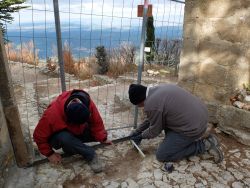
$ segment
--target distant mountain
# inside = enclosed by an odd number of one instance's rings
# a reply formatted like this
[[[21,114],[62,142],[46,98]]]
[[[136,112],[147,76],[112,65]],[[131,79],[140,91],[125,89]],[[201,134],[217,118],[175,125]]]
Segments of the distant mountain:
[[[67,42],[72,50],[73,55],[76,57],[85,57],[95,53],[95,47],[100,45],[104,45],[107,49],[111,49],[117,47],[123,42],[132,42],[138,49],[140,45],[141,35],[141,26],[128,28],[98,28],[97,26],[87,27],[79,27],[79,25],[74,25],[62,24],[61,27],[62,35],[62,39],[63,43]],[[26,42],[33,41],[36,49],[39,49],[39,58],[44,59],[47,57],[55,56],[57,55],[56,48],[57,43],[56,40],[56,35],[54,25],[50,24],[44,25],[39,24],[35,25],[25,24],[21,26],[21,30],[19,27],[12,28],[8,28],[6,37],[18,47],[20,47],[20,44]],[[162,27],[156,27],[155,32],[156,38],[165,39],[178,39],[182,38],[182,27],[176,26],[164,26]]]

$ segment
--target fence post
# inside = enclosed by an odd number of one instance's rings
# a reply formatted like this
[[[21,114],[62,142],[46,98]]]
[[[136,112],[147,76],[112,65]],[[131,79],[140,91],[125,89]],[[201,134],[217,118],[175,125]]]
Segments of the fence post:
[[[64,64],[63,60],[62,45],[61,30],[60,26],[60,22],[59,9],[58,0],[53,0],[54,10],[55,25],[56,29],[57,40],[57,44],[58,58],[60,70],[61,87],[62,91],[64,91],[66,90],[65,77]]]
[[[138,71],[137,84],[140,84],[141,82],[142,73],[144,65],[144,54],[145,42],[145,38],[146,26],[147,20],[148,4],[148,0],[144,0],[143,16],[143,20],[141,36],[140,50],[139,59]],[[138,108],[139,107],[135,106],[135,110],[134,123],[134,128],[138,127],[137,126],[138,114]]]
[[[0,85],[1,90],[0,94],[0,98],[2,102],[3,108],[4,113],[7,124],[9,134],[12,144],[16,162],[19,167],[23,167],[27,166],[30,161],[29,160],[28,149],[25,143],[23,134],[21,128],[21,122],[19,114],[18,109],[14,95],[14,91],[9,68],[7,62],[7,58],[3,39],[1,29],[0,32]]]

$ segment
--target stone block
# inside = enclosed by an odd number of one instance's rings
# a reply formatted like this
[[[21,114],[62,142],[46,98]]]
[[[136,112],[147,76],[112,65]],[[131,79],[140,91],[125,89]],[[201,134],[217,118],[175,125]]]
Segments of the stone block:
[[[196,83],[194,93],[196,95],[203,99],[203,100],[213,102],[217,102],[219,104],[225,104],[231,102],[229,101],[230,95],[227,89],[223,88],[219,88],[214,86],[215,85],[202,84]]]
[[[247,58],[248,62],[247,61],[248,67],[248,74],[249,72],[248,84],[250,84],[250,45],[246,51],[245,57]],[[250,38],[250,35],[249,36]]]
[[[250,69],[248,60],[244,57],[241,58],[240,57],[234,66],[232,66],[229,70],[227,78],[227,86],[232,88],[230,89],[233,91],[238,88],[240,89],[242,88],[244,83],[249,83]]]
[[[223,66],[216,63],[216,62],[213,58],[208,56],[204,61],[203,59],[201,66],[200,64],[199,77],[198,81],[201,83],[204,83],[210,85],[218,86],[223,87],[225,86],[226,78],[227,73],[228,75],[228,67]]]
[[[231,106],[227,105],[221,105],[218,110],[216,116],[217,118],[219,123],[218,125],[221,130],[231,135],[237,139],[238,141],[242,143],[250,146],[250,123],[249,125],[250,119],[250,112]]]
[[[192,17],[197,17],[216,18],[224,18],[229,17],[235,13],[240,11],[243,9],[247,10],[250,6],[250,5],[249,1],[243,0],[232,1],[228,0],[208,0],[210,1],[204,0],[189,0],[185,2],[185,12],[189,12],[189,16]]]
[[[244,48],[242,45],[238,44],[233,44],[226,42],[221,41],[213,42],[212,42],[205,40],[199,42],[199,55],[200,61],[203,61],[207,59],[208,58],[213,59],[214,62],[223,66],[230,66],[234,65],[238,58],[244,56]]]
[[[196,83],[194,91],[194,94],[199,97],[204,101],[212,101],[216,100],[214,98],[215,87],[210,85],[204,84]]]
[[[189,39],[187,36],[187,38],[185,37],[183,41],[183,48],[181,54],[181,58],[186,58],[182,60],[185,64],[187,62],[183,60],[193,61],[197,61],[199,57],[198,54],[198,50],[197,52],[199,45],[199,40],[196,39],[196,40]]]
[[[194,92],[195,82],[189,81],[185,81],[179,80],[178,83],[179,86],[187,90],[192,93]]]
[[[190,37],[194,35],[202,37],[200,38],[215,39],[216,42],[218,36],[223,40],[233,42],[231,43],[239,42],[244,43],[248,43],[250,39],[249,37],[250,29],[249,16],[250,18],[250,3],[247,4],[244,0],[238,1],[218,0],[208,1],[198,1],[194,0],[192,1],[187,1],[185,5],[184,27],[184,36]],[[185,32],[186,30],[190,32]]]
[[[215,26],[217,22],[217,19],[209,18],[205,19],[199,19],[198,23],[196,24],[200,26],[199,34],[200,36],[200,40],[206,40],[216,43],[218,41],[218,37],[217,32]]]
[[[181,54],[181,62],[179,68],[179,80],[182,81],[187,81],[192,82],[196,81],[199,65],[199,63],[198,58],[199,60],[197,49],[198,41],[194,41],[189,39],[185,39],[183,43],[183,46],[185,46],[182,51]]]
[[[249,40],[248,37],[250,27],[247,27],[240,19],[242,18],[238,17],[236,23],[232,23],[230,19],[230,21],[223,19],[219,20],[216,24],[215,26],[215,30],[218,35],[220,39],[220,40],[224,40],[233,43],[244,43]],[[233,16],[231,19],[235,19]]]
[[[205,102],[206,105],[208,110],[209,118],[209,122],[213,124],[218,124],[217,114],[218,108],[218,104],[213,102]]]
[[[196,80],[197,76],[198,66],[197,67],[198,63],[197,62],[193,62],[191,61],[189,62],[193,64],[193,66],[188,66],[188,65],[183,63],[183,64],[180,65],[179,73],[180,75],[179,79],[181,80],[190,81],[198,81]],[[194,66],[195,65],[197,66]]]
[[[183,29],[183,33],[184,39],[188,39],[195,40],[199,39],[199,36],[201,36],[201,26],[202,26],[201,22],[196,19],[191,19],[187,21],[186,20],[185,25]]]

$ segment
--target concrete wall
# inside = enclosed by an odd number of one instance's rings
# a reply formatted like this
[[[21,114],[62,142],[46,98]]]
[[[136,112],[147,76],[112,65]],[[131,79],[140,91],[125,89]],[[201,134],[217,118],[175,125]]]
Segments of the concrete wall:
[[[0,173],[0,187],[2,187],[4,182],[4,176],[5,168],[7,168],[13,161],[14,156],[12,150],[11,143],[10,141],[8,132],[5,118],[3,112],[3,110],[1,100],[0,101]]]
[[[239,141],[250,146],[250,112],[232,107],[230,103],[230,97],[235,95],[235,90],[242,87],[243,83],[250,84],[250,0],[186,0],[185,6],[183,50],[181,54],[179,78],[178,84],[187,89],[197,96],[201,98],[207,103],[210,117],[210,122],[217,123],[220,128],[225,132],[234,136]]]

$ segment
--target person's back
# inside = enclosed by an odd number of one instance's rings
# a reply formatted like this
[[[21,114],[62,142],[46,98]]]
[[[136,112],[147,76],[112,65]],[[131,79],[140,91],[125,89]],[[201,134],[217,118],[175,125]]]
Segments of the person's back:
[[[107,138],[107,131],[106,131],[101,117],[94,103],[90,97],[89,94],[82,90],[74,90],[70,91],[65,91],[54,100],[48,107],[39,121],[34,131],[33,136],[34,140],[36,143],[41,154],[47,157],[49,161],[56,164],[61,162],[61,155],[53,150],[62,148],[64,152],[71,154],[79,154],[83,156],[89,163],[94,172],[98,172],[102,171],[102,166],[93,148],[83,143],[86,142],[96,142],[111,143]]]
[[[201,136],[205,131],[207,127],[208,115],[207,109],[203,102],[198,98],[187,91],[174,84],[163,84],[156,86],[148,88],[148,95],[144,103],[144,110],[147,114],[151,115],[155,111],[162,114],[162,120],[163,129],[167,128],[173,130],[177,132],[181,132],[187,136],[197,137],[197,138]]]
[[[216,163],[223,161],[223,155],[217,138],[211,134],[205,138],[201,137],[206,130],[208,121],[208,112],[206,107],[200,99],[176,85],[170,84],[164,84],[152,87],[148,87],[138,84],[131,84],[129,88],[129,98],[131,103],[140,107],[144,107],[144,110],[147,116],[147,120],[142,123],[138,128],[131,133],[131,139],[138,144],[144,139],[148,139],[153,138],[160,134],[164,129],[165,133],[165,137],[164,139],[158,148],[156,153],[156,157],[159,161],[166,162],[180,160],[187,157],[204,153],[206,151],[212,154]]]

